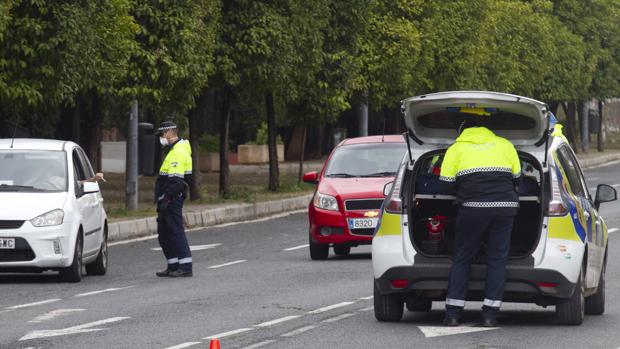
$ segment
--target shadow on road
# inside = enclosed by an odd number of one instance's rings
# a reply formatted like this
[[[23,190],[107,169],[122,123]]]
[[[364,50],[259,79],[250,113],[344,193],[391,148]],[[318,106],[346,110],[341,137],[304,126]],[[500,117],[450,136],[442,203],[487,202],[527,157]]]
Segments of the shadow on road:
[[[0,284],[27,284],[50,283],[60,283],[60,281],[57,273],[46,273],[42,274],[0,274]]]
[[[542,307],[540,311],[534,311],[528,310],[524,311],[516,310],[511,310],[501,311],[498,317],[499,327],[533,327],[558,326],[553,306],[545,310]],[[443,326],[442,322],[444,315],[444,310],[433,310],[427,313],[405,311],[403,318],[401,322],[412,324],[418,326]],[[475,326],[481,322],[481,311],[473,309],[471,310],[465,310],[462,315],[461,323]]]

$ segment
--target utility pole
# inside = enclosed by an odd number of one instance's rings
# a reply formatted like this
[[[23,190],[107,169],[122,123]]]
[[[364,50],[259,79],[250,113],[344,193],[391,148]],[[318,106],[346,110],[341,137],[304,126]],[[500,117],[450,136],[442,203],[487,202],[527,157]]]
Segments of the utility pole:
[[[125,192],[126,204],[126,209],[129,211],[134,211],[138,209],[138,101],[134,99],[131,106],[131,110],[128,121],[126,151],[126,188]]]

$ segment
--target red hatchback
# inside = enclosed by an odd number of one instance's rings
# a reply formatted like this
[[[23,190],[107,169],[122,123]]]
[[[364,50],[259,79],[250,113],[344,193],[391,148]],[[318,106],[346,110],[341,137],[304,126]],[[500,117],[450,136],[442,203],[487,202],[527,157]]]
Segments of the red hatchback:
[[[318,184],[312,201],[309,205],[309,243],[310,255],[313,260],[322,260],[328,257],[330,244],[336,255],[348,255],[352,247],[364,244],[371,244],[378,217],[384,198],[383,191],[385,184],[393,180],[399,165],[406,151],[406,143],[401,135],[362,137],[344,140],[333,150],[320,173],[312,172],[304,174],[304,181]]]

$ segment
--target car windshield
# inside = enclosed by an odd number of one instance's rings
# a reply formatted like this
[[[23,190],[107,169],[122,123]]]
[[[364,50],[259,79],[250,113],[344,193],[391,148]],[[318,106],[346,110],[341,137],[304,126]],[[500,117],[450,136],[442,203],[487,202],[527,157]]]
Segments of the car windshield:
[[[403,143],[372,143],[370,144],[355,144],[342,146],[336,150],[330,160],[325,173],[325,177],[338,177],[342,178],[359,177],[387,177],[394,176],[406,151],[406,145]]]
[[[0,192],[20,191],[21,192],[52,192],[67,191],[68,185],[66,156],[65,152],[61,151],[19,150],[0,150]]]

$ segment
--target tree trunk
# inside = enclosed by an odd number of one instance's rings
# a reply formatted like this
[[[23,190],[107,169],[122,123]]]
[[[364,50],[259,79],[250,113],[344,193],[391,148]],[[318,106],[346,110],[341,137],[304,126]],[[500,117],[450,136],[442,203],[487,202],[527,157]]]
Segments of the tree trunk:
[[[12,130],[11,130],[9,125],[7,116],[5,115],[3,110],[1,106],[0,107],[0,138],[11,138],[12,136]]]
[[[77,94],[75,98],[75,106],[73,110],[72,118],[71,123],[71,129],[70,140],[79,143],[80,137],[80,122],[82,110],[83,99],[81,95]]]
[[[599,121],[599,128],[597,134],[597,149],[600,153],[604,151],[604,132],[603,121],[604,121],[603,114],[603,104],[602,100],[598,100]]]
[[[88,94],[91,100],[90,107],[90,111],[86,116],[85,121],[88,126],[84,132],[81,144],[83,144],[92,164],[94,164],[96,172],[101,171],[101,146],[102,134],[103,114],[102,97],[94,90]]]
[[[566,102],[561,104],[567,117],[567,123],[564,128],[565,132],[565,135],[569,141],[573,146],[574,152],[578,152],[577,142],[577,138],[575,126],[575,110],[576,110],[574,102],[568,102],[568,105]]]
[[[301,182],[303,178],[303,173],[304,157],[306,141],[307,131],[307,127],[304,122],[302,132],[302,136],[300,148],[299,168],[298,175],[298,181]]]
[[[204,89],[200,95],[195,100],[196,106],[190,110],[188,114],[190,143],[192,150],[192,160],[193,164],[192,179],[190,183],[190,201],[198,200],[201,198],[200,187],[201,182],[200,161],[200,153],[199,140],[201,136],[200,127],[200,120],[204,110],[206,107],[206,99],[208,95],[208,90]]]
[[[368,136],[368,95],[365,90],[361,95],[356,103],[356,107],[355,110],[357,115],[358,121],[358,136],[362,137],[363,136]]]
[[[588,107],[587,102],[578,102],[578,108],[580,127],[580,132],[581,148],[582,152],[587,152],[589,149],[589,144],[588,111]]]
[[[277,191],[279,184],[279,174],[277,153],[276,134],[276,124],[274,107],[273,96],[273,92],[268,92],[265,96],[268,130],[269,165],[269,191]]]
[[[228,149],[230,118],[232,95],[229,89],[225,88],[221,96],[222,102],[220,113],[220,143],[219,147],[220,157],[219,188],[219,195],[224,198],[228,197],[230,193],[229,178]]]

